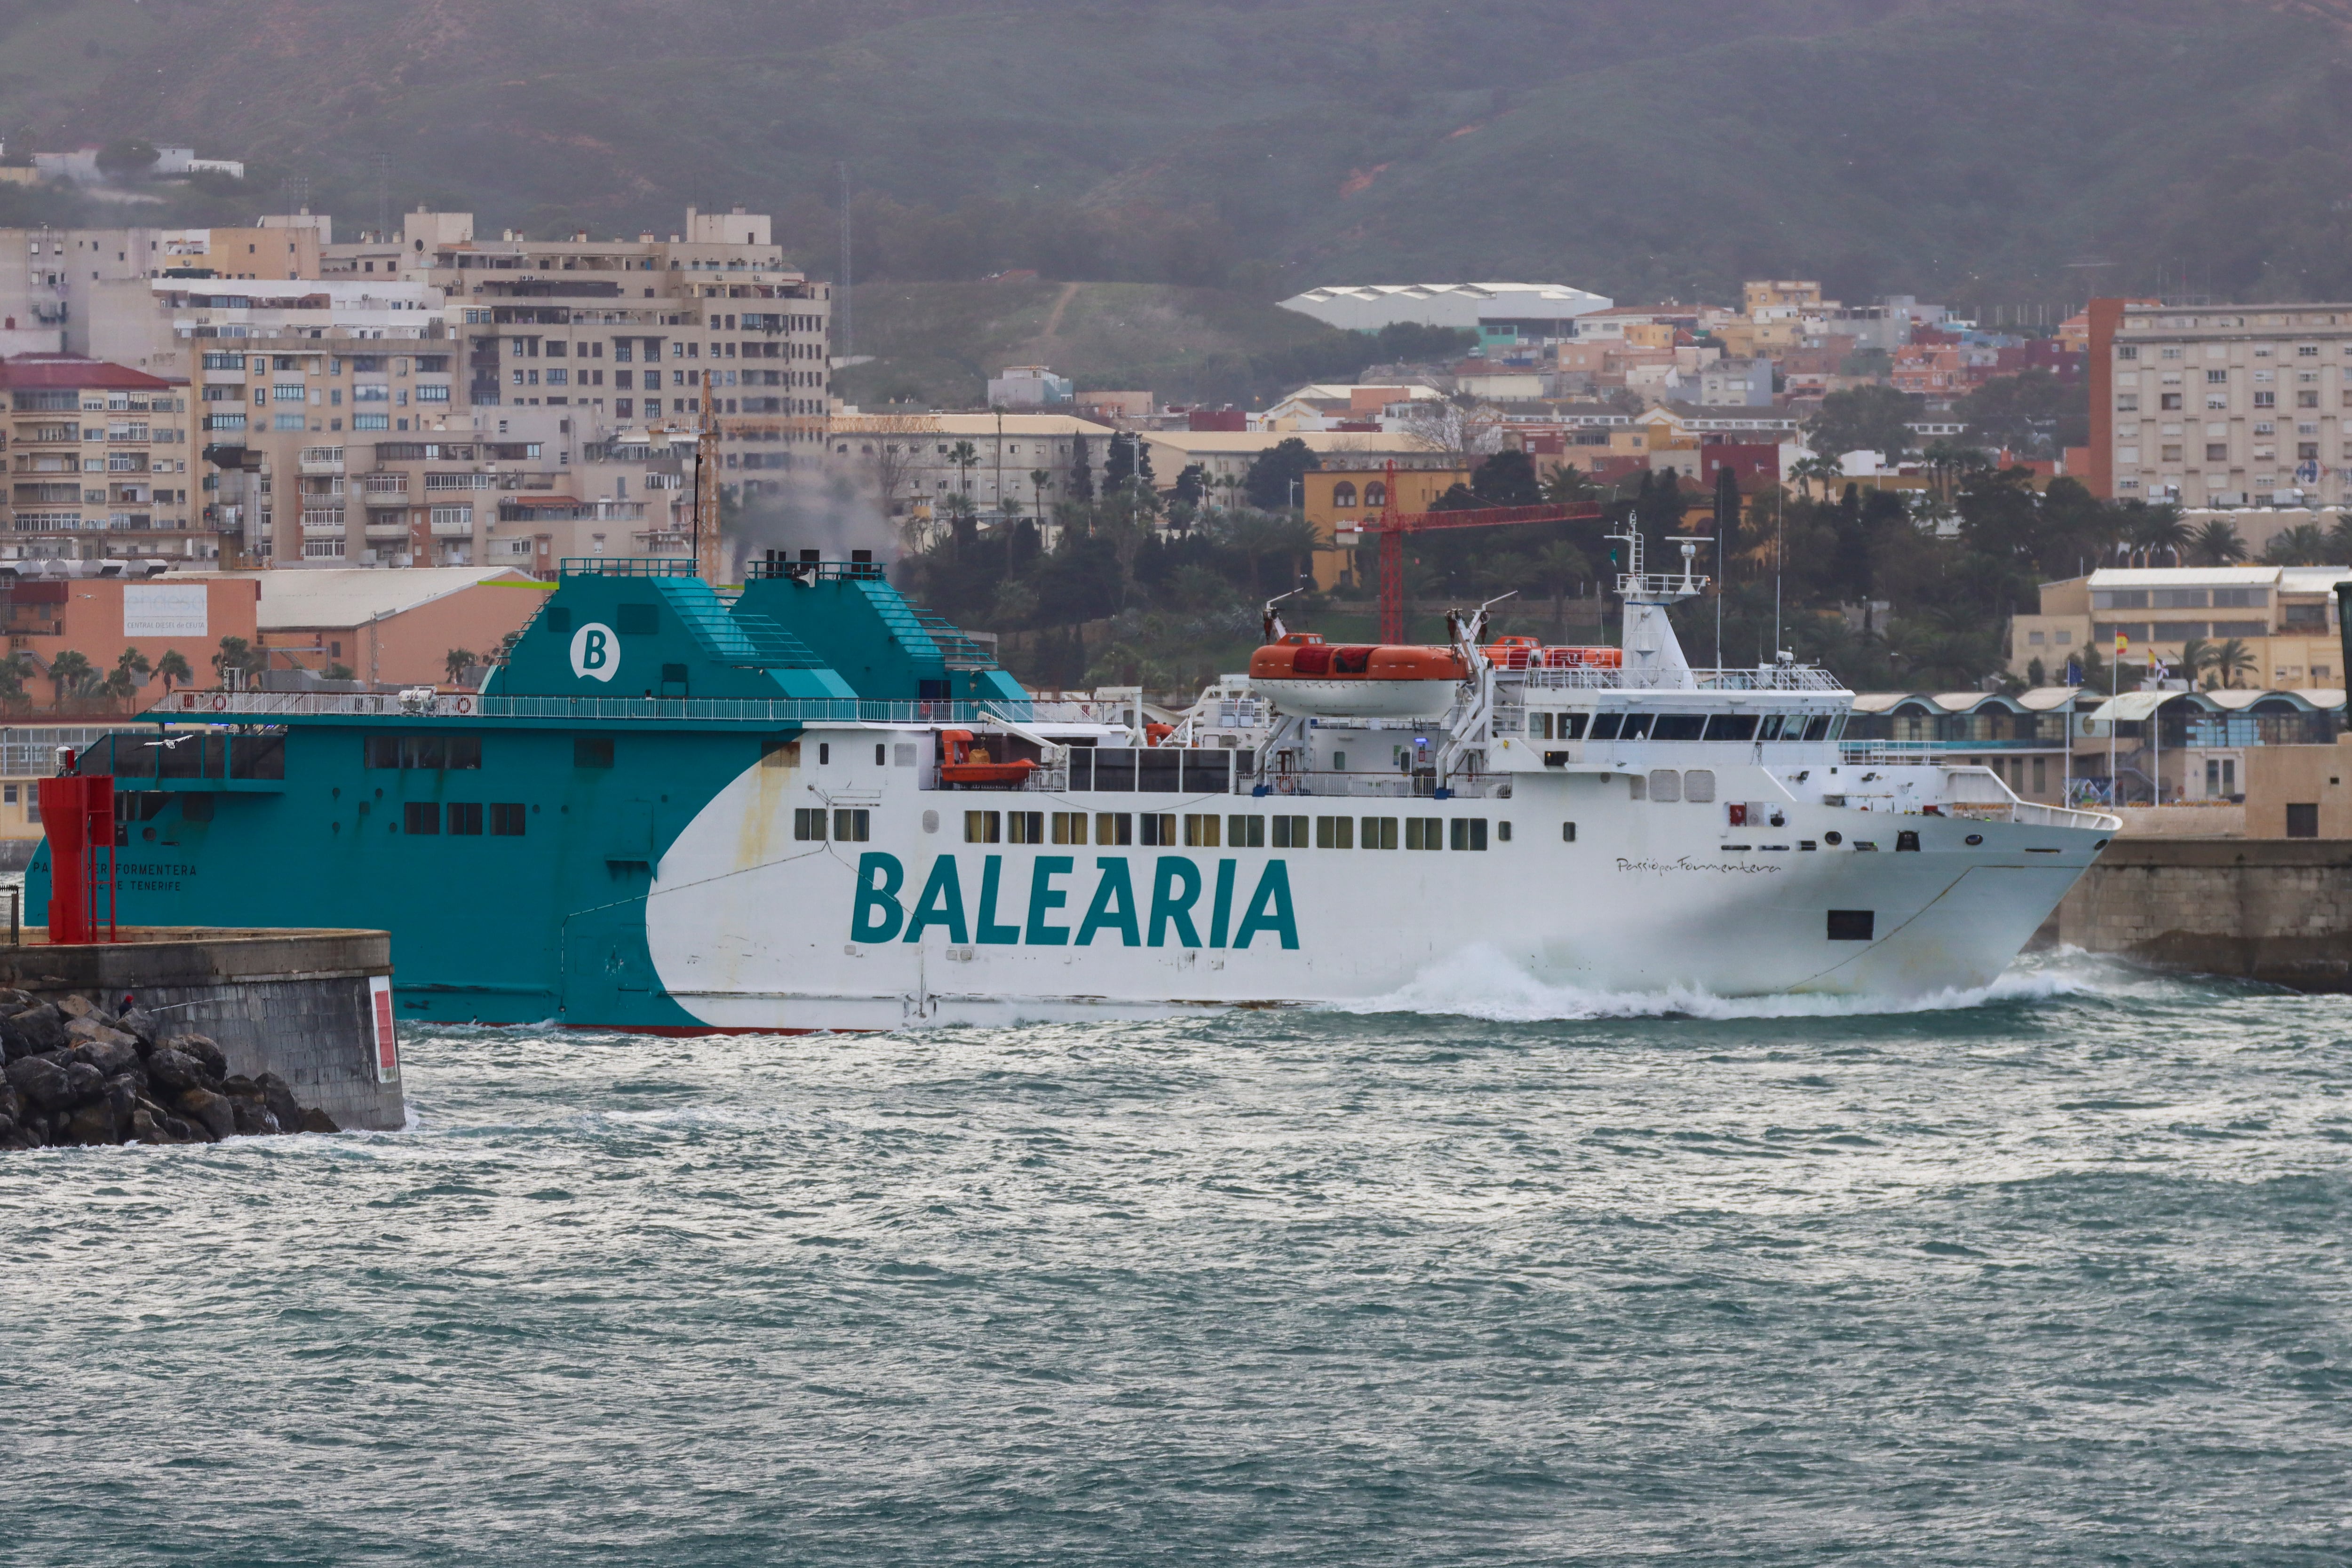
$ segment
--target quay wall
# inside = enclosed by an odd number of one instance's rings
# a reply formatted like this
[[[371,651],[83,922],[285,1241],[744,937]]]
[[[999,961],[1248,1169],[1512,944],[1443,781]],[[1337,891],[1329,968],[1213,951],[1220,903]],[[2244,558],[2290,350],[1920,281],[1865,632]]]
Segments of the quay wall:
[[[122,927],[120,943],[51,946],[42,927],[26,927],[20,946],[5,946],[5,922],[0,922],[0,984],[52,1001],[79,991],[111,1009],[127,991],[165,1021],[165,1031],[188,1030],[211,1037],[226,1055],[230,1071],[257,1079],[267,1070],[287,1080],[302,1105],[321,1107],[344,1129],[396,1130],[404,1124],[405,1110],[395,1051],[387,1065],[380,1055],[375,996],[392,974],[389,934],[382,931]]]
[[[2250,978],[2311,991],[2352,991],[2352,840],[2267,840],[2119,836],[2110,843],[2059,906],[2054,935],[2058,942],[2162,968]]]

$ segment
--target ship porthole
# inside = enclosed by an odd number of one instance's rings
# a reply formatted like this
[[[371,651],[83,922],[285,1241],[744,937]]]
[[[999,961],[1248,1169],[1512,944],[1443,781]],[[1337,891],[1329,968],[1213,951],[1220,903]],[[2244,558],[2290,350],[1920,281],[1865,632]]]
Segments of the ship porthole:
[[[935,810],[927,810],[922,813],[921,823],[923,831],[928,834],[936,833],[939,827],[939,813]]]
[[[2107,846],[2109,840],[2103,839],[2095,841],[2094,846],[2095,850],[2102,850]]]
[[[1970,846],[1981,845],[1983,840],[1983,835],[1976,833],[1972,833],[1966,836],[1964,842]]]
[[[1833,830],[1823,835],[1824,841],[1833,846],[1843,842],[1843,834]]]

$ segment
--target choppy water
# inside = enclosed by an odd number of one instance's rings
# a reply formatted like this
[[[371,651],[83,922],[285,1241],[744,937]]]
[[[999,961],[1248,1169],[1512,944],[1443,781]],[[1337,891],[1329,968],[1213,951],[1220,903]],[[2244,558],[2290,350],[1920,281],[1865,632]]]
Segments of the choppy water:
[[[2341,1563],[2352,1550],[2351,1002],[2145,977],[2077,958],[2023,967],[1974,1004],[1889,1015],[1658,1017],[1660,1004],[1550,996],[1471,970],[1414,993],[1424,1010],[859,1038],[674,1040],[468,1030],[408,1040],[409,1133],[8,1156],[0,1168],[0,1555],[12,1563]]]

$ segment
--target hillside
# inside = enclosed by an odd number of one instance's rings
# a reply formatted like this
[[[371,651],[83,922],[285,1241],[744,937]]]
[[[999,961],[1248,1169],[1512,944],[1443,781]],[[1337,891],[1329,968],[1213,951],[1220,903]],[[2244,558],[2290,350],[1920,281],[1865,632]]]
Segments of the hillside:
[[[1969,305],[2078,298],[2092,287],[2305,297],[2352,291],[2352,57],[2339,5],[2168,0],[1477,0],[1443,7],[1382,0],[0,0],[0,119],[14,151],[137,135],[189,141],[254,167],[247,192],[214,201],[226,217],[304,192],[353,227],[420,202],[474,209],[489,227],[674,227],[687,202],[772,210],[808,266],[835,270],[838,164],[849,165],[862,277],[970,279],[1002,270],[1276,293],[1335,279],[1521,276],[1574,281],[1622,298],[1727,291],[1745,275],[1818,276],[1850,298],[1906,289]]]
[[[873,284],[856,289],[857,350],[876,360],[842,371],[835,382],[843,397],[864,405],[900,400],[932,406],[975,406],[984,402],[985,380],[1007,364],[1045,363],[1075,379],[1080,390],[1148,389],[1165,401],[1240,402],[1274,395],[1312,376],[1352,375],[1367,359],[1365,340],[1269,304],[1233,292],[1152,284],[1013,282]]]

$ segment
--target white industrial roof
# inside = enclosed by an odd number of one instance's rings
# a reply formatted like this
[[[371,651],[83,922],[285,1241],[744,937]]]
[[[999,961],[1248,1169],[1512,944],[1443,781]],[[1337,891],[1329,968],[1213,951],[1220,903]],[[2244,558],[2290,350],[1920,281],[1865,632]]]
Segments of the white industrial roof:
[[[2274,566],[2246,566],[2242,567],[2210,568],[2102,569],[2092,571],[2088,582],[2094,590],[2260,586],[2277,583],[2284,569]]]
[[[346,628],[405,611],[488,580],[524,583],[533,580],[530,573],[516,568],[443,567],[403,569],[284,569],[254,573],[261,586],[257,618],[258,631],[271,632],[310,628]]]

